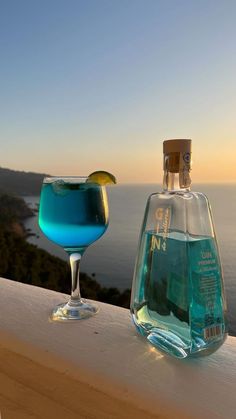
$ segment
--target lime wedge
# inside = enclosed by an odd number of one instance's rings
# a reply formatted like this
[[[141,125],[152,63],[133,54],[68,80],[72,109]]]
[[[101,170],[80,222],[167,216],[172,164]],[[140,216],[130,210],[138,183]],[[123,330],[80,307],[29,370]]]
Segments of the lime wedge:
[[[117,184],[115,176],[108,172],[104,171],[95,171],[89,175],[86,182],[91,183],[96,183],[100,185]]]

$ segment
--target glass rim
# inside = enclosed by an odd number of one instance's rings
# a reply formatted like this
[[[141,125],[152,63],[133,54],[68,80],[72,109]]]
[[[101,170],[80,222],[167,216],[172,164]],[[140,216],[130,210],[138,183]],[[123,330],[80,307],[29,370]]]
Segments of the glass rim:
[[[68,183],[85,183],[88,178],[88,176],[47,176],[43,179],[43,183],[53,183],[57,181],[65,181]]]

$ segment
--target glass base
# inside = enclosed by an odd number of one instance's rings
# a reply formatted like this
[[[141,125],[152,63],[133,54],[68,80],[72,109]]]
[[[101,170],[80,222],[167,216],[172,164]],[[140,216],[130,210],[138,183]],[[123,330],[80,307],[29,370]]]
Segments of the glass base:
[[[68,303],[64,304],[64,303],[57,306],[56,306],[51,315],[51,320],[56,321],[57,321],[80,320],[88,318],[94,315],[98,312],[98,307],[87,302],[83,300],[81,300],[79,304],[76,304],[70,301]]]

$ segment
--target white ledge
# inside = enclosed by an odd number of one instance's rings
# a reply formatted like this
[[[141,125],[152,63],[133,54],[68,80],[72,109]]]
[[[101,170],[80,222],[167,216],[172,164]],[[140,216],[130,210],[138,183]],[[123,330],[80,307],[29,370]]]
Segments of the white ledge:
[[[55,418],[73,419],[77,418],[102,419],[115,418],[119,419],[180,418],[235,419],[236,415],[235,389],[236,385],[236,338],[230,336],[224,345],[214,354],[210,356],[191,360],[176,360],[162,355],[137,334],[132,324],[128,310],[105,304],[99,303],[100,312],[91,319],[67,323],[49,322],[48,317],[53,306],[69,298],[62,294],[0,278],[0,408],[2,419]]]

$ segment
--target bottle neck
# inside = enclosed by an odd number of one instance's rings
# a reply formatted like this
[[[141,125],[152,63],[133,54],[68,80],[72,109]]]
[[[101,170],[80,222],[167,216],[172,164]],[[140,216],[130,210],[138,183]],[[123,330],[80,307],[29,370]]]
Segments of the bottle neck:
[[[191,163],[190,156],[191,155],[187,156],[190,160],[186,161],[186,155],[181,154],[183,153],[178,153],[174,152],[176,153],[171,153],[164,155],[164,166],[163,189],[165,191],[186,191],[190,190],[191,182],[190,173],[191,167]]]
[[[163,191],[189,191],[191,186],[191,180],[189,172],[183,173],[180,172],[176,173],[165,170],[164,172],[163,181]]]

